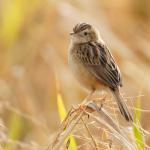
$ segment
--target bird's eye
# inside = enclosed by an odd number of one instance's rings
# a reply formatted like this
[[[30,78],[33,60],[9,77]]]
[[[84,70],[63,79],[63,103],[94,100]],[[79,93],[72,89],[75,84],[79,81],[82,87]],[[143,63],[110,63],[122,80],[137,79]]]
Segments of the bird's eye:
[[[84,32],[85,37],[88,33],[86,32]]]

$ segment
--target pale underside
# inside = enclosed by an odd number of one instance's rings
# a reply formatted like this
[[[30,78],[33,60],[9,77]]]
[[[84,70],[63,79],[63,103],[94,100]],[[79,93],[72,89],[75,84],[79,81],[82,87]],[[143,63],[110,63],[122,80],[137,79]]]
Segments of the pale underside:
[[[108,87],[112,89],[115,89],[122,85],[120,71],[112,56],[107,48],[102,46],[98,43],[94,42],[90,42],[88,43],[77,45],[72,45],[69,51],[69,64],[75,76],[79,81],[82,84],[88,89],[92,90],[99,89],[106,87]]]

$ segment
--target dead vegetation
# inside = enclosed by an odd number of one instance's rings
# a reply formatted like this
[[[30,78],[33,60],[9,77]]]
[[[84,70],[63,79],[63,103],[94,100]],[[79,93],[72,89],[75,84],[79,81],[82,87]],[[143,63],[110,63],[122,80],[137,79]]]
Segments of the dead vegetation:
[[[115,149],[117,146],[118,145],[114,145],[113,141],[116,141],[121,144],[119,145],[124,145],[125,148],[129,150],[131,150],[135,149],[133,145],[135,145],[128,140],[127,135],[124,134],[118,126],[108,114],[102,107],[102,106],[99,107],[96,103],[92,102],[90,102],[86,104],[81,106],[80,107],[75,109],[71,109],[66,118],[61,125],[60,130],[58,133],[56,138],[52,144],[53,145],[48,146],[47,150],[52,150],[50,149],[57,150],[62,146],[65,140],[74,129],[79,123],[80,122],[83,124],[89,135],[89,137],[85,137],[86,143],[90,143],[88,144],[92,147],[90,148],[97,150],[103,147],[103,149],[111,149],[111,148]],[[89,129],[87,124],[89,124],[87,121],[85,124],[84,118],[85,120],[85,115],[89,118],[93,120],[93,126],[95,121],[96,122],[98,123],[96,128],[103,126],[105,126],[105,130],[109,130],[107,132],[107,134],[113,135],[111,139],[100,139],[99,136],[96,140],[95,136],[93,136]],[[91,111],[92,112],[96,112],[95,111],[97,112],[98,116],[92,115]],[[70,146],[65,146],[68,147]]]
[[[103,95],[97,95],[98,101],[92,98],[81,107],[76,105],[81,103],[81,102],[87,94],[81,87],[73,77],[67,66],[67,52],[69,40],[69,35],[74,25],[78,22],[89,22],[96,26],[101,32],[103,38],[110,48],[117,61],[122,72],[124,82],[122,91],[124,96],[127,100],[128,105],[134,114],[136,110],[141,119],[136,122],[140,132],[144,137],[145,141],[144,145],[146,150],[150,149],[148,146],[150,143],[150,122],[149,115],[150,104],[149,100],[150,94],[150,79],[149,77],[150,71],[149,67],[150,63],[149,45],[150,37],[150,9],[149,0],[135,0],[131,1],[127,0],[108,1],[110,0],[92,1],[86,0],[86,2],[81,0],[73,1],[59,0],[61,1],[45,0],[27,0],[23,1],[17,0],[0,0],[0,116],[0,150],[39,150],[49,148],[53,142],[54,149],[59,143],[60,149],[64,149],[71,146],[71,141],[68,140],[64,142],[64,138],[72,132],[76,140],[78,149],[83,150],[91,150],[95,148],[106,149],[119,149],[123,150],[135,147],[137,139],[133,138],[133,133],[131,128],[118,114],[116,105],[109,95],[103,102],[103,107],[100,99]],[[60,119],[58,114],[57,101],[58,90],[56,80],[56,73],[60,86],[59,90],[68,111],[73,103],[76,107],[70,110],[74,112],[60,125]],[[141,103],[135,107],[138,100]],[[111,121],[108,121],[106,116],[109,116]],[[64,148],[63,143],[67,146]]]
[[[119,122],[114,116],[116,112],[116,109],[113,114],[114,115],[110,115],[110,110],[109,112],[104,108],[107,108],[105,101],[105,97],[101,98],[102,99],[98,98],[97,100],[93,101],[89,101],[91,96],[89,96],[83,101],[84,102],[76,107],[72,106],[66,117],[61,124],[57,133],[55,137],[51,140],[49,145],[44,149],[47,150],[57,150],[62,148],[65,146],[66,149],[71,149],[69,148],[70,142],[70,138],[66,143],[65,140],[72,133],[74,134],[73,135],[77,140],[81,141],[79,145],[75,148],[78,149],[82,149],[87,148],[85,149],[89,150],[111,149],[116,149],[114,150],[121,149],[134,150],[138,149],[132,128],[134,126],[136,126],[136,124],[132,123],[127,124],[123,126]],[[148,145],[145,144],[145,148],[149,148]],[[143,136],[147,133],[143,133],[140,131]],[[105,102],[105,107],[103,107],[103,106]],[[116,107],[112,107],[113,110]],[[92,134],[95,132],[97,134]]]

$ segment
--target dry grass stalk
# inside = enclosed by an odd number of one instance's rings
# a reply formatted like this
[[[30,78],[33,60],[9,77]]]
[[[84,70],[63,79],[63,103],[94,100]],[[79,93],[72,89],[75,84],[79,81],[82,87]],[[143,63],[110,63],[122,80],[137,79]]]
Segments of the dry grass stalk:
[[[66,118],[62,123],[59,131],[56,137],[52,143],[53,144],[51,144],[45,149],[48,150],[58,150],[60,148],[64,141],[72,131],[76,125],[80,120],[84,113],[84,111],[80,112],[75,112],[77,113],[72,112],[72,109],[71,109],[68,114]]]
[[[86,104],[83,104],[78,107],[79,108],[73,109],[75,108],[70,109],[70,110],[67,116],[63,122],[62,123],[58,133],[57,134],[57,135],[52,142],[46,149],[47,150],[59,150],[63,144],[65,140],[68,136],[75,128],[78,124],[80,120],[86,129],[92,141],[92,145],[96,148],[94,149],[97,150],[99,149],[98,144],[92,135],[86,123],[83,119],[83,116],[87,115],[98,123],[101,124],[103,124],[111,133],[112,137],[120,143],[120,145],[124,145],[124,147],[128,150],[135,150],[135,148],[134,146],[129,140],[125,134],[118,126],[109,115],[105,109],[100,106],[100,107],[96,104],[98,103],[91,101],[93,102],[86,102]],[[99,115],[97,116],[96,116],[91,113],[95,112]],[[109,149],[109,146],[108,147]]]
[[[95,147],[95,150],[98,150],[98,147],[96,141],[95,141],[93,136],[90,131],[90,129],[89,129],[87,124],[85,122],[83,118],[81,118],[82,121],[88,133],[92,140]]]

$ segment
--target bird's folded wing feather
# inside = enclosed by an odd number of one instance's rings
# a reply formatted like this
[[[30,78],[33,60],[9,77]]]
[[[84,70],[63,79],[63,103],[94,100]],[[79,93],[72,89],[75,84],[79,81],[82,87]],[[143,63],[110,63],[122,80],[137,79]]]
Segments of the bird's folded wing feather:
[[[108,86],[113,89],[117,88],[117,87],[122,85],[121,76],[120,71],[115,61],[107,47],[96,42],[91,42],[85,44],[80,47],[81,50],[79,51],[81,52],[78,56],[80,60],[88,69],[96,78]]]

